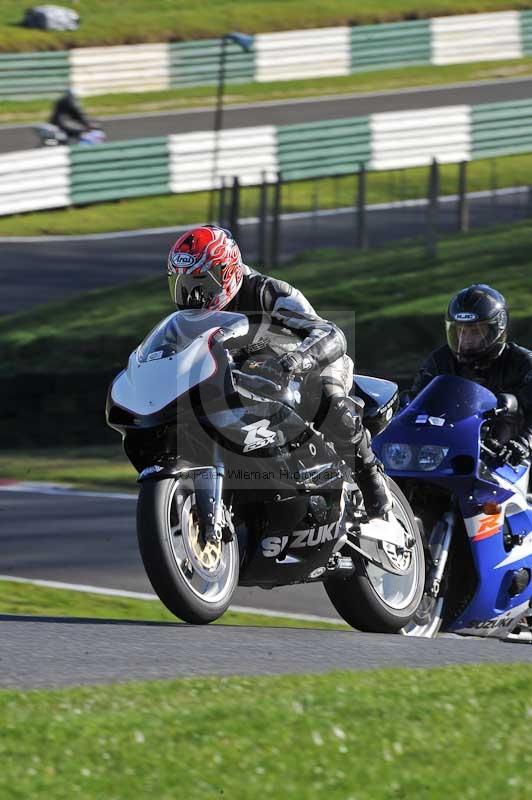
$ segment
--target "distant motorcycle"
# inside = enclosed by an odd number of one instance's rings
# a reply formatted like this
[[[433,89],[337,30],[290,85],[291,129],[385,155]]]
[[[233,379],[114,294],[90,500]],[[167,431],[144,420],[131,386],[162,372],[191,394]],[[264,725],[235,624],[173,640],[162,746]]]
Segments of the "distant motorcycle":
[[[99,128],[93,128],[80,132],[79,136],[71,138],[59,127],[50,123],[42,123],[33,128],[39,140],[40,145],[48,147],[65,146],[71,144],[78,144],[91,146],[101,144],[106,141],[106,136],[103,130]]]
[[[293,379],[286,385],[277,384],[259,374],[266,352],[242,358],[238,348],[230,352],[231,340],[248,335],[249,319],[235,312],[179,311],[162,321],[131,355],[127,368],[114,379],[109,391],[106,411],[108,424],[123,435],[124,451],[139,473],[137,532],[142,559],[154,590],[172,613],[191,623],[209,623],[224,614],[238,584],[266,588],[309,582],[322,582],[334,606],[349,624],[368,631],[397,632],[412,619],[423,593],[425,574],[423,542],[411,509],[398,487],[390,481],[394,509],[388,521],[366,519],[360,493],[331,444],[308,422],[306,379]],[[366,421],[375,431],[385,426],[392,415],[398,387],[390,382],[363,377],[355,391],[367,400]],[[286,342],[294,335],[282,328],[275,335]]]
[[[530,641],[527,618],[532,616],[532,499],[527,494],[530,464],[513,467],[506,463],[497,442],[510,439],[516,423],[518,404],[514,395],[504,394],[498,397],[476,383],[454,376],[439,376],[432,381],[391,423],[372,443],[388,471],[401,486],[418,518],[422,521],[427,543],[427,576],[424,597],[412,621],[403,632],[431,638],[441,631],[505,639],[516,631]]]

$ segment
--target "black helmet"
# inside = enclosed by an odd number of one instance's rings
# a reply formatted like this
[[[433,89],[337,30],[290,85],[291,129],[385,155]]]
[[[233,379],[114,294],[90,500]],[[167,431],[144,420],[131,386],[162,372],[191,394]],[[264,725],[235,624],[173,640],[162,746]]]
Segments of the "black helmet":
[[[506,343],[508,324],[508,310],[506,302],[502,294],[485,284],[475,284],[458,292],[450,301],[446,316],[446,331],[448,345],[458,361],[480,368],[498,357],[502,352]]]

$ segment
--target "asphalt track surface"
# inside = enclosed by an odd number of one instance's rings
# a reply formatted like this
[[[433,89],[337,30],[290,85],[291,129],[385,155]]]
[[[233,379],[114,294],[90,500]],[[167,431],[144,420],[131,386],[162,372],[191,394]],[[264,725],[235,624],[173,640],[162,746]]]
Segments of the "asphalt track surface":
[[[532,77],[514,80],[501,80],[416,89],[405,89],[388,92],[335,96],[305,100],[293,100],[231,106],[226,106],[224,113],[224,128],[233,128],[263,125],[282,125],[366,115],[377,112],[410,110],[452,105],[497,102],[532,98]],[[100,118],[109,141],[119,141],[133,138],[159,136],[212,129],[214,112],[212,108],[189,111],[158,113],[144,115]],[[0,127],[0,153],[35,148],[37,139],[30,125]]]
[[[529,645],[477,639],[440,638],[432,640],[365,634],[352,631],[317,631],[298,629],[283,629],[227,627],[197,627],[168,623],[0,615],[0,688],[34,688],[206,675],[247,675],[319,672],[335,669],[369,669],[383,667],[424,667],[463,664],[532,662],[532,649]],[[96,584],[116,588],[149,589],[136,548],[134,529],[134,502],[125,500],[0,492],[0,573]],[[314,585],[271,590],[239,589],[234,600],[239,604],[335,616],[322,586]]]
[[[160,277],[162,287],[165,279],[167,253],[181,229],[177,228],[161,232],[95,236],[47,238],[10,242],[6,239],[0,240],[0,315],[26,310],[49,302],[63,300],[89,290],[119,285],[143,278]],[[282,221],[280,242],[282,259],[287,259],[299,253],[322,247],[355,247],[357,218],[355,208],[342,211],[322,212],[288,216]],[[395,207],[370,207],[367,214],[369,245],[387,245],[399,240],[423,235],[426,224],[426,207],[420,204]],[[522,187],[508,193],[472,198],[470,202],[471,227],[476,228],[495,223],[510,223],[532,216],[531,196],[527,188]],[[257,264],[257,227],[255,223],[241,226],[239,241],[246,260],[252,265]],[[438,228],[442,234],[456,231],[458,214],[456,200],[440,203]]]
[[[499,663],[532,663],[532,646],[466,639],[441,639],[431,640],[337,631],[227,627],[196,627],[183,625],[55,618],[13,617],[0,616],[0,688],[35,688],[214,675],[257,675],[322,672],[334,669],[352,670],[399,667],[429,667],[462,664]]]
[[[120,499],[98,496],[87,497],[20,493],[1,491],[0,496],[0,574],[42,579],[142,592],[153,592],[152,588],[145,574],[138,550],[136,536],[134,499]],[[235,605],[289,612],[303,613],[339,619],[321,584],[267,590],[239,587],[234,599]],[[132,481],[132,492],[136,487]]]

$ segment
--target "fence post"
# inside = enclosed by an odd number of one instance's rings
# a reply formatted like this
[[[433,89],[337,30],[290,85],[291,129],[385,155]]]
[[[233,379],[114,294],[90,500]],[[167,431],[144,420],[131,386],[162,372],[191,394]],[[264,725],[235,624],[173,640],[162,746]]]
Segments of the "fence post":
[[[225,177],[222,177],[221,180],[219,192],[219,209],[218,213],[219,223],[221,227],[226,227],[226,206],[227,186]]]
[[[279,263],[280,249],[281,222],[280,218],[282,209],[282,176],[279,172],[277,176],[277,181],[274,188],[273,206],[272,215],[272,226],[270,256],[271,266],[277,267]]]
[[[458,211],[458,227],[461,232],[467,232],[469,229],[469,207],[467,191],[467,161],[463,161],[459,163]]]
[[[437,160],[434,158],[431,164],[429,176],[428,201],[427,214],[427,250],[428,256],[432,259],[437,258],[437,232],[438,210],[439,180],[439,168]]]
[[[239,225],[240,203],[240,185],[238,176],[234,176],[231,197],[229,228],[233,235],[233,237],[238,243],[239,239]]]
[[[262,182],[259,191],[259,232],[258,252],[259,264],[262,266],[268,266],[267,237],[268,211],[268,188],[267,175],[265,171],[262,172]]]
[[[494,208],[497,204],[497,191],[498,187],[497,168],[497,164],[496,159],[492,159],[490,163],[490,175],[491,203]]]
[[[357,208],[357,244],[360,249],[364,249],[368,246],[367,223],[366,196],[366,167],[364,163],[361,163],[359,168],[358,179]]]

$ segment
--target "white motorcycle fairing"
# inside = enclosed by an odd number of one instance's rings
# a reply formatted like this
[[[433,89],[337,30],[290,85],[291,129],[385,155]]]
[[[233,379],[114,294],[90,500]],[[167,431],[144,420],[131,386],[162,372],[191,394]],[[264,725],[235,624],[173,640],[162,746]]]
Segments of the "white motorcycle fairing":
[[[211,351],[211,338],[219,332],[224,340],[247,333],[248,321],[243,315],[224,312],[182,311],[171,315],[161,322],[139,347],[130,356],[126,370],[120,374],[112,385],[111,398],[113,403],[136,415],[143,416],[159,412],[191,389],[212,377],[216,373],[217,363]],[[186,334],[186,345],[179,349],[179,342],[168,355],[163,349],[157,349],[157,342],[170,331],[175,330],[179,336],[181,321],[184,329],[194,327],[194,338],[190,339],[190,329]]]

